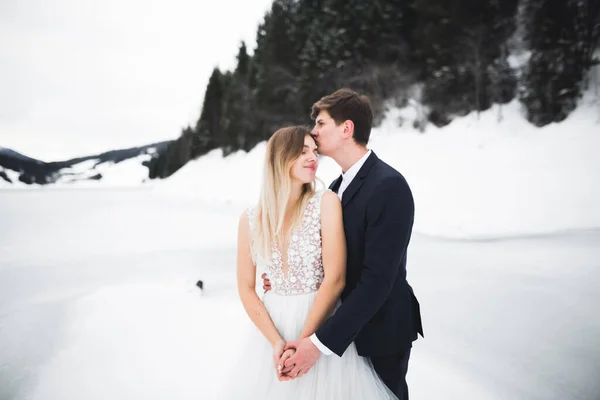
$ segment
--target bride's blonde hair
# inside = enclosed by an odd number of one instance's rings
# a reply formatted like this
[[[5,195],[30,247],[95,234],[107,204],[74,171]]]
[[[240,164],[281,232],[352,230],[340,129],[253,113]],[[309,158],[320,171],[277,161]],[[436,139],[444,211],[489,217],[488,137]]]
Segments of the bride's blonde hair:
[[[252,235],[254,239],[251,248],[254,262],[260,259],[265,260],[270,258],[273,248],[285,234],[293,230],[301,220],[303,211],[309,200],[315,192],[316,182],[307,183],[303,184],[301,195],[293,209],[292,223],[288,231],[284,232],[283,228],[285,213],[290,196],[292,187],[291,168],[295,161],[302,155],[305,137],[311,134],[307,128],[300,126],[293,126],[279,129],[272,135],[267,144],[263,178],[258,207],[253,225],[255,230]]]

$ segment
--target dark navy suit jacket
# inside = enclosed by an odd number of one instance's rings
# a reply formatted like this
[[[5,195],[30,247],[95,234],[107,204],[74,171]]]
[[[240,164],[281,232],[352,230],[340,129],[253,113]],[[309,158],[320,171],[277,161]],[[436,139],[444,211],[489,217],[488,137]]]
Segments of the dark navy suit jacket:
[[[414,202],[409,186],[402,175],[372,153],[342,195],[343,217],[347,248],[346,286],[341,296],[342,303],[335,313],[323,323],[316,333],[320,341],[340,357],[354,340],[359,355],[370,357],[402,353],[410,348],[418,333],[423,336],[419,304],[406,278],[407,247],[410,240],[414,217]],[[336,193],[342,180],[341,176],[329,186]]]

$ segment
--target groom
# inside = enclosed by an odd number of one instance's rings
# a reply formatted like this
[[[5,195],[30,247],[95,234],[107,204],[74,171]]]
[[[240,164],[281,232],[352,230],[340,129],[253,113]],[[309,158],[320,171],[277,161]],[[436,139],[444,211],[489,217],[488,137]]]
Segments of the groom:
[[[341,296],[342,303],[335,313],[310,337],[287,343],[286,349],[292,348],[296,350],[295,354],[285,361],[285,374],[292,377],[300,377],[312,367],[321,355],[341,357],[349,345],[354,341],[359,355],[370,358],[375,369],[385,383],[401,400],[408,399],[406,377],[412,344],[419,332],[423,336],[419,304],[406,278],[407,247],[410,240],[414,216],[413,198],[408,184],[400,173],[379,159],[367,146],[371,130],[373,115],[368,98],[347,89],[342,89],[321,99],[312,106],[311,117],[316,120],[313,133],[317,141],[319,153],[333,158],[342,169],[343,174],[329,186],[341,198],[347,247],[346,286]],[[270,290],[270,282],[265,278],[264,289]]]

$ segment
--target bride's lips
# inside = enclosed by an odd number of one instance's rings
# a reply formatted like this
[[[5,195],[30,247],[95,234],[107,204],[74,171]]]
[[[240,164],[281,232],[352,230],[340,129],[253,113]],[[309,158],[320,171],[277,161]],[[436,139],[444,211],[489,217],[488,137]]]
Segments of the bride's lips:
[[[316,166],[306,166],[308,167],[304,167],[306,168],[313,171],[314,173],[316,170]]]

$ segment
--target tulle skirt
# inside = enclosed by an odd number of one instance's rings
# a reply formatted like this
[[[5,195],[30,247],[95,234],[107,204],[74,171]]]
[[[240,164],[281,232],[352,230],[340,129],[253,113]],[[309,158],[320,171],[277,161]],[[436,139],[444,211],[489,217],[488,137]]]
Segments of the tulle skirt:
[[[322,355],[312,369],[300,378],[281,382],[277,378],[272,355],[272,346],[255,326],[243,337],[240,349],[236,354],[237,367],[232,375],[236,377],[220,398],[233,400],[246,399],[253,400],[290,399],[307,400],[357,400],[396,399],[393,393],[388,389],[375,372],[369,359],[358,355],[354,344],[350,345],[341,358],[334,354],[328,356]],[[270,292],[263,296],[263,302],[279,332],[286,341],[292,341],[298,339],[313,303],[317,292],[299,295],[283,296]]]

